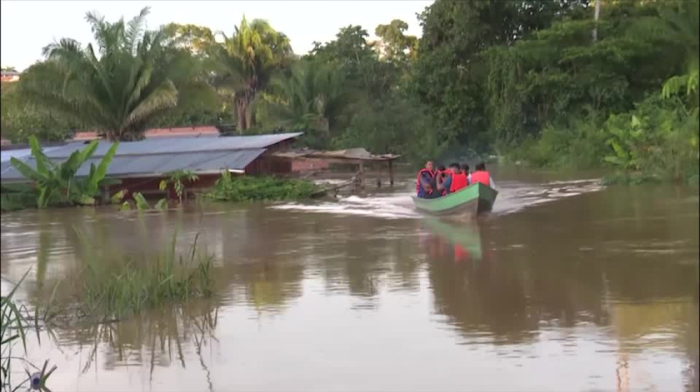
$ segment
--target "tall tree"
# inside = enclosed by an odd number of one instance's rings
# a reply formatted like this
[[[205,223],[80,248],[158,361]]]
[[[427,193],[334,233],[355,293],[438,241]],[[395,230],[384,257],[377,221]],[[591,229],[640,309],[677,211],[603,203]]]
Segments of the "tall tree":
[[[367,42],[368,32],[360,26],[351,25],[340,29],[334,40],[324,44],[316,43],[311,52],[311,56],[320,61],[336,68],[342,77],[344,85],[351,89],[365,93],[369,99],[381,99],[393,86],[397,77],[397,73],[394,64],[379,61],[378,53],[374,49],[375,43]]]
[[[375,30],[375,34],[380,38],[379,47],[383,58],[396,61],[402,61],[408,58],[415,58],[418,44],[418,40],[415,36],[403,34],[408,28],[408,24],[402,20],[396,19],[385,25],[379,25]]]
[[[145,8],[128,23],[121,19],[115,23],[111,23],[95,13],[87,13],[86,19],[90,24],[98,47],[96,51],[91,43],[83,48],[76,40],[64,38],[43,48],[47,61],[31,66],[20,82],[20,89],[27,98],[70,117],[80,123],[94,128],[111,140],[140,140],[148,124],[159,116],[178,105],[179,97],[186,96],[194,101],[196,94],[207,94],[211,92],[193,65],[189,52],[170,46],[163,31],[145,31],[145,21],[150,9]]]
[[[239,26],[235,28],[233,35],[229,37],[222,33],[223,43],[210,45],[210,54],[215,63],[216,74],[215,83],[224,91],[230,93],[235,104],[238,130],[242,132],[254,125],[254,114],[251,106],[259,91],[264,90],[269,82],[274,72],[288,65],[292,58],[293,54],[289,40],[286,35],[276,31],[264,20],[255,19],[249,24],[244,16]]]

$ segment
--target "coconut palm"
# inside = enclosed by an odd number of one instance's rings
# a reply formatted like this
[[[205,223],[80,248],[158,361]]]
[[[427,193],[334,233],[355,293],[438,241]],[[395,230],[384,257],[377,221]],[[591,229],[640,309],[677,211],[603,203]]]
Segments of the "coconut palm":
[[[291,59],[293,54],[289,39],[283,34],[276,31],[264,20],[255,19],[249,24],[244,17],[232,36],[228,37],[224,33],[220,33],[223,37],[223,42],[210,46],[210,57],[214,60],[216,73],[215,84],[232,96],[235,104],[238,130],[242,132],[254,125],[252,105],[259,91],[265,89],[274,72],[285,66]]]
[[[289,76],[278,74],[271,81],[268,95],[265,102],[269,117],[275,125],[286,129],[304,131],[311,131],[314,137],[328,140],[331,135],[331,130],[339,120],[345,107],[350,101],[351,93],[343,88],[341,78],[337,70],[313,60],[302,60],[294,65]]]
[[[186,95],[185,90],[191,89],[199,94],[207,92],[206,84],[197,74],[198,69],[193,64],[192,57],[186,50],[178,49],[171,45],[163,31],[146,31],[144,24],[149,11],[147,6],[134,18],[127,23],[122,19],[115,23],[106,22],[104,18],[94,13],[88,13],[85,18],[90,24],[98,47],[96,51],[91,43],[83,48],[76,40],[64,38],[43,48],[47,60],[30,68],[20,83],[23,92],[29,99],[70,116],[82,125],[92,127],[111,140],[140,140],[149,122],[166,111],[177,106],[179,96]]]

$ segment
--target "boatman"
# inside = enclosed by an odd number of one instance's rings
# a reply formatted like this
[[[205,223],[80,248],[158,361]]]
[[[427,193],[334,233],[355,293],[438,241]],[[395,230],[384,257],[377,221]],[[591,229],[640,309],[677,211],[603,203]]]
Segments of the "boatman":
[[[475,170],[470,174],[468,178],[469,184],[473,184],[478,182],[490,187],[496,189],[495,183],[488,172],[486,170],[485,165],[482,161],[475,166]]]
[[[418,198],[429,198],[433,193],[433,189],[432,184],[434,175],[433,168],[433,161],[427,161],[424,168],[420,170],[417,176],[416,181],[416,190]]]

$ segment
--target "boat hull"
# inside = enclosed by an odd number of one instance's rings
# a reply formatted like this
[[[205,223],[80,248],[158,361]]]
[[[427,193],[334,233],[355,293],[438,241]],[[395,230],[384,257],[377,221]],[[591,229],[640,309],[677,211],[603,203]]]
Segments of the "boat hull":
[[[435,199],[423,199],[412,197],[417,210],[428,215],[459,220],[469,220],[482,213],[491,211],[495,202],[498,192],[494,189],[480,183],[476,183],[465,188],[457,192]]]

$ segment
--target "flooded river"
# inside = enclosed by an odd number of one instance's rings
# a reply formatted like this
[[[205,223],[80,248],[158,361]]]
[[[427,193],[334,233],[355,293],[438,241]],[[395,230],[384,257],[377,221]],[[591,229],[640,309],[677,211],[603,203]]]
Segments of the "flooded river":
[[[210,205],[143,216],[106,209],[78,209],[2,214],[2,276],[16,282],[28,268],[33,267],[19,294],[30,305],[48,297],[56,283],[73,285],[80,251],[73,227],[91,234],[97,246],[111,247],[127,253],[165,245],[176,231],[184,251],[197,236],[216,257],[217,297],[160,309],[121,322],[97,325],[74,325],[42,333],[41,345],[30,339],[28,360],[41,365],[46,358],[59,367],[47,385],[54,391],[284,391],[633,391],[677,391],[698,389],[698,189],[668,186],[603,188],[587,176],[556,177],[544,174],[504,172],[494,175],[500,189],[494,212],[475,224],[459,225],[421,218],[412,208],[409,177],[393,188],[334,201],[270,206]]]

